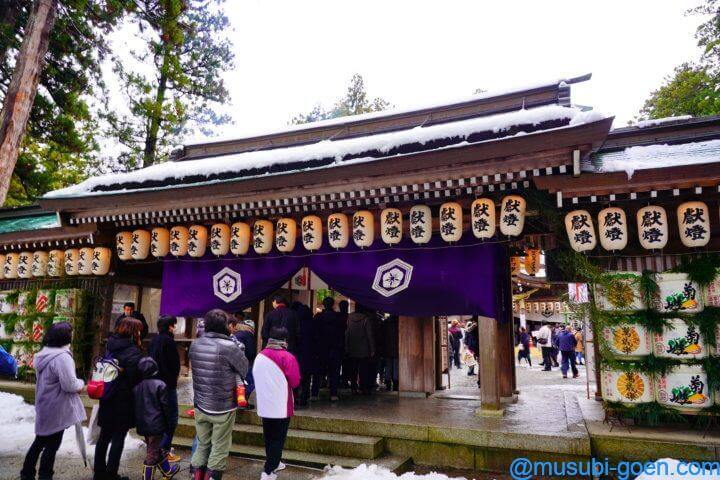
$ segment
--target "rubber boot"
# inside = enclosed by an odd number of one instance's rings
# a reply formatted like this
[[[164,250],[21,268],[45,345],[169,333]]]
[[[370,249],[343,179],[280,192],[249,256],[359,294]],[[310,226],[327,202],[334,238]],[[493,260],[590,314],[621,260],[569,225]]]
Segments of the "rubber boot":
[[[180,470],[180,466],[176,464],[171,464],[166,457],[162,461],[154,467],[159,471],[162,476],[163,480],[172,479]]]
[[[153,480],[154,478],[154,468],[153,466],[143,465],[143,473],[142,480]]]
[[[223,476],[223,471],[207,469],[204,480],[221,480]]]
[[[191,464],[190,469],[190,476],[191,480],[203,480],[205,479],[206,467],[193,467]]]

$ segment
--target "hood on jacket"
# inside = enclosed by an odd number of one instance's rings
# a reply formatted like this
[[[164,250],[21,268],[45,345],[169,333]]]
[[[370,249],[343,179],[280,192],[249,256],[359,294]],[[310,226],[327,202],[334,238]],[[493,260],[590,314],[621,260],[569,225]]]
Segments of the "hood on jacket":
[[[71,355],[69,348],[69,346],[61,347],[49,347],[45,346],[34,357],[33,361],[35,370],[39,373],[43,370],[50,364],[52,360],[61,355],[66,354]]]
[[[113,353],[121,351],[136,345],[131,341],[131,339],[114,334],[112,334],[108,339],[106,344],[107,350]]]
[[[159,368],[155,360],[151,357],[143,357],[138,364],[138,373],[142,379],[149,379],[154,377],[159,373]]]

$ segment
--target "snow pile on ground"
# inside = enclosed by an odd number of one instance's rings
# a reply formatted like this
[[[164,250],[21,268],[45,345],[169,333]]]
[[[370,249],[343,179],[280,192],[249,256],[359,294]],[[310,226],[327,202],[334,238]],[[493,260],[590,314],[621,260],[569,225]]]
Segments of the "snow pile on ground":
[[[712,472],[707,470],[702,474],[687,474],[691,472],[694,473],[696,469],[686,469],[678,470],[677,466],[682,462],[678,460],[666,458],[664,459],[660,459],[655,462],[653,468],[661,472],[666,471],[667,475],[654,474],[644,473],[638,476],[635,480],[676,480],[679,478],[698,480],[716,480],[720,478],[719,471]],[[717,465],[717,461],[713,463]]]
[[[443,474],[435,473],[431,473],[423,475],[418,475],[411,472],[405,473],[399,476],[384,468],[377,465],[367,465],[363,464],[353,469],[347,469],[337,466],[330,468],[326,468],[325,475],[320,479],[329,480],[398,480],[396,479],[409,480],[467,480],[460,477],[451,478]]]
[[[2,441],[0,441],[0,456],[24,455],[35,438],[34,430],[35,412],[34,406],[26,403],[21,396],[0,392],[0,425],[2,425]],[[64,433],[62,444],[58,452],[58,456],[74,456],[79,457],[79,450],[75,438],[75,429],[72,427]],[[125,450],[143,448],[144,442],[129,435],[125,443]],[[87,445],[88,454],[94,453],[94,446]],[[84,427],[86,440],[88,436],[88,430]]]
[[[606,117],[601,113],[556,105],[548,105],[540,107],[509,112],[464,120],[361,137],[336,140],[326,140],[306,145],[247,152],[179,162],[168,162],[133,171],[92,177],[79,184],[47,193],[44,198],[61,198],[77,196],[105,194],[109,192],[93,192],[96,188],[151,181],[179,180],[188,177],[235,173],[278,165],[333,158],[335,165],[377,160],[371,156],[356,158],[349,161],[345,158],[375,151],[385,154],[400,146],[416,143],[424,145],[431,141],[457,137],[464,140],[476,133],[491,131],[497,133],[504,132],[518,126],[535,125],[554,120],[568,120],[570,127],[600,120]]]

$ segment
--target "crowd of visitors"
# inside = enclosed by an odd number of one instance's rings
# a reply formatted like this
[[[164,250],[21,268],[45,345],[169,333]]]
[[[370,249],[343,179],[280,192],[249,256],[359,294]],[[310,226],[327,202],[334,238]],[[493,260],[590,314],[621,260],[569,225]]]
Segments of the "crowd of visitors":
[[[540,347],[542,354],[542,360],[540,364],[544,371],[551,371],[553,367],[560,368],[563,378],[567,378],[570,370],[574,379],[579,376],[577,365],[584,365],[584,345],[582,329],[575,329],[570,325],[555,325],[545,324],[529,335],[524,327],[520,327],[518,338],[518,364],[524,358],[531,367],[532,363],[529,352],[533,336],[536,344]],[[560,354],[560,362],[557,361]]]
[[[383,385],[388,390],[398,391],[398,316],[382,315],[359,306],[349,315],[349,302],[326,297],[316,313],[300,302],[290,304],[281,296],[276,296],[260,330],[261,351],[256,353],[255,324],[240,312],[233,315],[219,309],[211,310],[197,322],[196,335],[188,354],[192,376],[194,417],[196,436],[190,461],[190,475],[193,480],[221,479],[226,468],[237,408],[255,409],[262,420],[266,452],[266,459],[261,480],[274,480],[277,472],[286,467],[280,460],[290,420],[296,407],[301,408],[318,399],[320,388],[328,387],[331,402],[339,401],[339,388],[346,387],[356,394],[368,394]],[[181,364],[175,339],[176,317],[162,316],[157,321],[157,334],[151,337],[146,354],[141,341],[148,335],[148,324],[132,303],[127,303],[106,342],[105,353],[94,361],[96,368],[87,393],[98,401],[97,425],[99,429],[94,458],[94,480],[127,480],[118,474],[127,433],[133,428],[146,442],[146,454],[142,471],[143,480],[174,477],[180,469],[176,463],[182,459],[171,448],[179,418],[178,386]],[[58,322],[49,329],[35,361],[37,376],[36,403],[36,437],[27,454],[20,476],[21,480],[35,480],[39,461],[39,480],[52,479],[56,453],[61,443],[64,430],[87,419],[80,395],[87,387],[77,376],[71,351],[72,325]],[[240,387],[246,399],[255,391],[257,406],[240,402]]]

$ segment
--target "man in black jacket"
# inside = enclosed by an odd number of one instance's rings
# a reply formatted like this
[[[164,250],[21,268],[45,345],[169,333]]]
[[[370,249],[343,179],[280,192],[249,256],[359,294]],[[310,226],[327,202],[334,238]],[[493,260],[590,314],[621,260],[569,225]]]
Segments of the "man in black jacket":
[[[180,369],[180,359],[174,337],[174,332],[177,322],[176,316],[162,316],[157,323],[159,334],[153,338],[148,352],[158,365],[158,378],[166,384],[168,401],[172,421],[162,439],[161,446],[165,451],[170,451],[179,416],[178,405],[177,386]],[[170,461],[175,462],[179,461],[180,457],[171,452],[169,456]]]
[[[144,316],[141,312],[135,310],[135,306],[134,302],[126,302],[123,307],[123,313],[117,318],[115,322],[115,326],[114,330],[118,330],[117,329],[120,323],[123,319],[128,317],[137,319],[141,322],[143,327],[141,335],[143,339],[147,337],[149,330],[147,322]]]
[[[285,328],[288,332],[287,342],[288,346],[287,350],[293,354],[297,354],[298,320],[295,312],[289,308],[286,299],[280,295],[276,295],[272,301],[273,310],[267,313],[264,320],[261,333],[262,339],[262,347],[265,348],[269,338],[270,331],[275,328]]]

